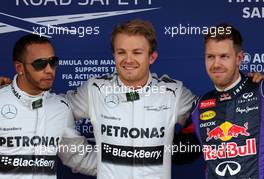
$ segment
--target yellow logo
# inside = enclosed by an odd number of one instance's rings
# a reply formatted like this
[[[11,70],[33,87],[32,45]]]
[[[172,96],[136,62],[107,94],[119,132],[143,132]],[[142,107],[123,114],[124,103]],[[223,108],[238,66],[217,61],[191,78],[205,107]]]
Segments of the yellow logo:
[[[210,110],[211,111],[207,111],[201,114],[200,115],[200,119],[203,120],[208,120],[213,119],[216,115],[216,113],[214,111]]]
[[[227,121],[223,123],[220,125],[220,127],[223,131],[224,133],[224,137],[220,137],[221,140],[224,141],[228,141],[232,139],[232,136],[229,136],[228,133],[229,129],[233,126],[233,124]]]

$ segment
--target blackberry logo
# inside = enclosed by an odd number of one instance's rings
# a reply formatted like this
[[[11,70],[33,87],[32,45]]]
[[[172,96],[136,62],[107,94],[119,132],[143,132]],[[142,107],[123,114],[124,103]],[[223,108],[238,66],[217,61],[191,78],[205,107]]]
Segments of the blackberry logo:
[[[12,163],[12,159],[11,159],[8,157],[3,156],[1,159],[1,162],[5,164],[3,165],[11,165]]]
[[[112,148],[108,145],[106,144],[102,144],[104,145],[103,148],[104,149],[106,153],[111,153],[112,152]]]
[[[45,159],[45,157],[39,156],[2,156],[1,158],[1,162],[5,165],[17,167],[46,167],[52,169],[54,168],[55,163],[54,159]]]
[[[128,165],[135,166],[133,165],[141,166],[145,166],[146,164],[151,165],[161,165],[163,162],[164,146],[147,146],[143,147],[129,146],[123,146],[115,145],[104,143],[103,142],[101,146],[102,156],[102,160],[103,162],[119,164],[124,165]]]
[[[8,171],[12,173],[25,173],[23,174],[35,172],[36,173],[44,174],[55,175],[56,169],[57,164],[56,161],[57,160],[56,155],[0,155],[0,173],[4,173]]]

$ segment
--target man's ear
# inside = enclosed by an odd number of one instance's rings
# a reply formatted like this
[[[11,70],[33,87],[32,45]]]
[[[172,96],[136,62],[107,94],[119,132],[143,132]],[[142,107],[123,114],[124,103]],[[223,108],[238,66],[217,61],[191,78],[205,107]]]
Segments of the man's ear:
[[[244,53],[245,52],[242,51],[238,52],[237,57],[237,62],[236,62],[238,66],[239,66],[244,58]]]
[[[14,64],[15,69],[18,75],[23,75],[24,71],[24,68],[22,63],[18,61],[15,61]]]
[[[148,63],[153,64],[155,62],[158,56],[158,55],[157,51],[154,51],[150,56],[150,62]]]

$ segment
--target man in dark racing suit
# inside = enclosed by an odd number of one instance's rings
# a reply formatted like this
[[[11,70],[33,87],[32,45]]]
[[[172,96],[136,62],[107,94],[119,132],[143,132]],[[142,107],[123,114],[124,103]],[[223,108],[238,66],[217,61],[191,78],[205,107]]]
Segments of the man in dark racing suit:
[[[210,34],[205,37],[205,61],[207,73],[215,85],[215,89],[201,97],[197,103],[196,107],[192,114],[192,120],[197,134],[203,147],[203,154],[207,165],[206,178],[211,179],[264,179],[264,110],[263,81],[259,84],[254,84],[251,79],[243,75],[239,70],[239,66],[244,57],[242,49],[242,38],[239,32],[231,26],[225,25],[219,25],[218,28],[222,27],[225,28],[229,26],[231,33],[217,34],[214,38]]]

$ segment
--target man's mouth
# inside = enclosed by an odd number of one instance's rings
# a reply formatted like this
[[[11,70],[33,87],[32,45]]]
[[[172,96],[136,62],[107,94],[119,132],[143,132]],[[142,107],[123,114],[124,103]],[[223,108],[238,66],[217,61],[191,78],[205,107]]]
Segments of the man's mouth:
[[[133,70],[137,68],[136,66],[129,66],[125,65],[127,66],[122,66],[123,69],[128,70]]]
[[[50,82],[55,80],[53,79],[55,78],[50,77],[52,78],[45,78],[41,80],[43,81]]]
[[[222,75],[226,72],[223,70],[212,70],[211,72],[212,74],[217,76],[218,75]]]

